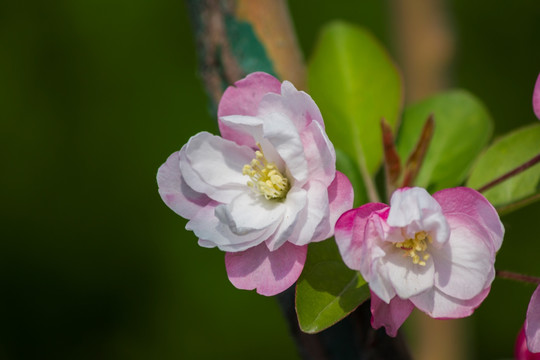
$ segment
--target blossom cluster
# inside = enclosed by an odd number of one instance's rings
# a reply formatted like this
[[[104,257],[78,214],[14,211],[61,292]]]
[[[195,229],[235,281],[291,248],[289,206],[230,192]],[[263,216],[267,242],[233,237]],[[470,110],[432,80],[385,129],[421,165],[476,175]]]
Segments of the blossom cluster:
[[[477,191],[462,187],[443,190],[431,195],[423,188],[402,188],[393,193],[390,204],[369,203],[352,210],[353,190],[348,178],[336,169],[336,153],[326,133],[320,110],[310,96],[286,81],[282,83],[270,75],[261,72],[251,74],[226,90],[219,104],[218,121],[221,137],[204,132],[195,135],[178,151],[172,154],[158,170],[157,181],[162,199],[174,212],[189,220],[185,228],[194,232],[202,247],[217,247],[224,252],[227,275],[234,286],[241,289],[256,289],[259,294],[270,296],[284,291],[298,279],[305,263],[308,243],[326,240],[334,235],[344,262],[352,269],[359,271],[370,286],[371,294],[372,325],[376,328],[384,326],[389,335],[395,336],[398,329],[415,307],[435,318],[458,318],[470,315],[488,295],[495,274],[494,265],[496,253],[502,244],[504,228],[494,207]]]

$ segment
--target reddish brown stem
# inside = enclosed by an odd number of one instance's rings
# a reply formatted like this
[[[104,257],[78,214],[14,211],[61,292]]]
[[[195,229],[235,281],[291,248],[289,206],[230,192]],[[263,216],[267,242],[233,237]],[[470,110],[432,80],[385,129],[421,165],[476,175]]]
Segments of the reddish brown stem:
[[[433,136],[434,128],[434,119],[433,114],[430,114],[424,125],[419,139],[413,151],[409,157],[406,164],[403,178],[402,187],[412,186],[420,170],[424,158],[430,143]]]
[[[536,164],[540,162],[540,153],[538,155],[523,164],[508,172],[488,183],[476,190],[480,192],[484,192],[491,188],[508,179],[526,170]]]
[[[522,282],[531,283],[538,285],[540,285],[540,278],[538,277],[530,276],[517,273],[508,271],[497,270],[496,272],[496,276],[503,278]]]
[[[381,121],[381,126],[383,139],[383,143],[385,162],[385,168],[387,196],[389,198],[398,185],[398,180],[400,176],[401,172],[401,161],[396,149],[395,144],[394,137],[392,131],[392,127],[388,124],[384,118]]]

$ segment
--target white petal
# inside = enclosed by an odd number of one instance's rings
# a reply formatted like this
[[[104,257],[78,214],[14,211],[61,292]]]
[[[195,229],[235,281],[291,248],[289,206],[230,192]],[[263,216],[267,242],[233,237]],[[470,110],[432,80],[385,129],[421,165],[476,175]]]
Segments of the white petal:
[[[320,123],[315,121],[306,127],[305,131],[301,132],[301,139],[304,147],[304,151],[307,161],[310,180],[316,179],[328,187],[332,182],[336,173],[336,154],[333,146]]]
[[[387,255],[384,257],[385,265],[387,269],[389,279],[398,296],[403,299],[408,299],[413,296],[417,295],[433,287],[434,283],[434,275],[435,269],[431,258],[425,260],[426,264],[425,266],[413,263],[411,257],[404,256],[404,251],[395,247],[392,249],[388,249]],[[393,247],[390,243],[387,247]]]
[[[281,202],[272,200],[268,200],[263,196],[256,194],[252,191],[241,192],[230,204],[217,206],[215,213],[217,218],[223,223],[228,225],[232,232],[238,235],[244,235],[257,230],[262,230],[272,226],[275,229],[280,222],[286,210],[286,206]]]
[[[451,319],[456,318],[462,318],[471,315],[474,311],[481,303],[489,293],[490,289],[489,287],[484,290],[474,298],[467,300],[462,300],[454,298],[446,294],[435,287],[421,294],[410,299],[417,308],[433,318]]]
[[[199,245],[206,247],[213,247],[217,246],[220,250],[231,252],[242,251],[259,244],[265,240],[275,229],[267,228],[257,231],[253,231],[243,235],[238,235],[232,232],[228,226],[220,221],[215,215],[215,208],[221,204],[213,202],[198,212],[186,225],[186,229],[194,232],[199,239]]]
[[[371,262],[371,271],[370,269],[371,278],[366,277],[362,271],[362,274],[367,282],[368,281],[370,289],[383,301],[388,304],[389,304],[392,298],[396,296],[396,292],[389,278],[388,273],[388,269],[383,263],[382,259],[379,258]]]
[[[326,186],[316,181],[310,181],[307,188],[307,203],[302,212],[296,225],[296,229],[290,237],[289,241],[296,245],[301,246],[309,243],[313,241],[323,241],[330,230],[330,225],[328,221],[329,213],[328,193]]]
[[[307,197],[307,192],[300,188],[292,188],[289,192],[284,202],[286,209],[285,213],[279,226],[275,232],[266,242],[267,247],[271,252],[277,249],[286,242],[291,239],[291,235],[294,230],[296,225],[300,220],[300,211],[306,207]]]
[[[448,240],[449,232],[449,228],[440,205],[425,189],[416,187],[414,188],[399,189],[392,195],[390,207],[390,211],[387,222],[390,226],[406,228],[406,238],[414,238],[416,233],[420,231],[424,231],[429,232],[435,242],[442,243]]]
[[[248,178],[241,173],[244,165],[250,163],[255,156],[253,150],[246,146],[240,146],[233,142],[206,132],[201,132],[191,138],[180,153],[180,170],[184,179],[189,186],[197,192],[202,193],[219,202],[228,203],[241,192],[248,190],[247,183]]]
[[[308,175],[307,162],[304,153],[304,148],[299,133],[291,121],[283,115],[278,113],[272,113],[264,115],[264,125],[263,127],[265,139],[269,142],[285,163],[287,171],[286,175],[289,179],[294,178],[296,183],[300,187],[306,182]],[[267,150],[264,148],[265,154]]]
[[[435,284],[442,292],[456,298],[466,300],[476,296],[492,282],[489,276],[493,269],[495,258],[488,245],[490,234],[480,224],[470,217],[462,214],[447,215],[447,219],[451,229],[450,240],[440,248],[433,247],[431,252],[436,271]]]

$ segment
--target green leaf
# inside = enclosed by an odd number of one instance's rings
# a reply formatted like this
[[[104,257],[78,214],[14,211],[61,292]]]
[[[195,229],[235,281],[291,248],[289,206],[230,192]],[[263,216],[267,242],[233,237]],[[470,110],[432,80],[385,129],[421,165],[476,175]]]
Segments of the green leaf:
[[[472,188],[478,188],[521,165],[540,153],[540,123],[535,125],[522,128],[508,134],[494,142],[482,156],[477,161],[468,180],[467,185]],[[483,193],[486,198],[495,206],[504,205],[529,196],[539,192],[540,178],[540,164],[537,164],[517,175],[497,185]]]
[[[350,269],[343,263],[334,238],[322,242],[310,244],[304,269],[297,283],[296,290],[296,308],[299,324],[302,331],[309,333],[316,333],[329,327],[345,317],[370,296],[369,288],[359,272]]]
[[[336,148],[336,168],[340,171],[347,176],[353,187],[354,193],[354,202],[353,207],[357,207],[364,204],[368,202],[368,198],[366,193],[366,189],[360,173],[359,174],[358,168],[349,156],[341,150]]]
[[[308,67],[308,80],[310,93],[320,108],[325,120],[327,133],[334,143],[339,143],[339,147],[369,173],[374,174],[380,165],[382,158],[382,143],[380,122],[383,117],[395,128],[402,103],[402,85],[399,73],[386,51],[370,33],[362,28],[341,22],[333,22],[323,28]]]
[[[409,107],[405,111],[398,139],[398,151],[402,159],[407,159],[419,138],[423,125],[430,114],[434,114],[434,134],[415,182],[415,185],[427,188],[434,191],[459,185],[463,182],[475,160],[490,139],[493,127],[492,120],[484,105],[473,95],[463,90],[454,90],[431,97]]]

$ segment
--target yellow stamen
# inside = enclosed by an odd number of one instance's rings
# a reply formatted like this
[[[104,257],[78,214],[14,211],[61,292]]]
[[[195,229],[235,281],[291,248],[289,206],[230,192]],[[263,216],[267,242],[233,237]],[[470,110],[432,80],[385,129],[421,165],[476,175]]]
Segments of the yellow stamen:
[[[255,190],[259,193],[265,196],[266,199],[284,199],[290,187],[288,179],[281,174],[275,163],[267,161],[263,152],[260,144],[257,144],[259,150],[255,152],[256,158],[252,160],[249,164],[244,165],[242,173],[250,177],[250,179],[247,183],[247,185]]]
[[[424,231],[421,231],[416,233],[414,238],[407,239],[403,242],[395,243],[396,247],[404,250],[404,256],[411,257],[413,263],[421,266],[425,266],[426,264],[425,260],[429,260],[430,254],[426,253],[428,247],[428,243],[432,243],[433,241],[432,237]]]

